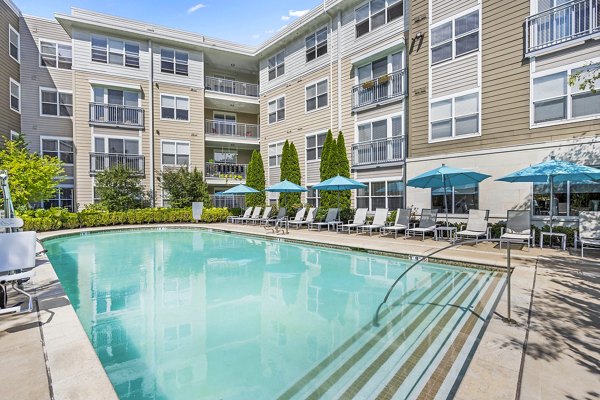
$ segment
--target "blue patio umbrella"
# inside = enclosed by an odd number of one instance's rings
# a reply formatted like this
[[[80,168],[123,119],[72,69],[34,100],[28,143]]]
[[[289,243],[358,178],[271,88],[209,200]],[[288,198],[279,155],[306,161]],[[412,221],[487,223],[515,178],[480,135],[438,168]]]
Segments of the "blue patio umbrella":
[[[338,213],[339,215],[340,201],[340,191],[358,189],[365,188],[368,186],[364,184],[352,179],[338,175],[337,176],[326,180],[315,185],[312,188],[316,190],[334,191],[338,191]]]
[[[305,188],[287,180],[283,180],[285,181],[280,182],[265,189],[265,191],[271,192],[290,193],[306,192],[309,190]]]
[[[547,183],[550,187],[550,232],[552,232],[553,218],[553,191],[554,183],[558,183],[568,181],[600,181],[600,169],[586,166],[570,162],[557,160],[552,156],[550,160],[530,166],[498,179],[497,180],[511,183],[518,182]]]
[[[423,188],[441,189],[444,196],[444,205],[446,213],[446,224],[448,227],[448,212],[447,197],[448,189],[452,187],[458,187],[478,183],[490,177],[491,176],[468,170],[457,168],[448,167],[442,164],[442,166],[433,170],[424,173],[408,180],[407,185],[412,187]]]
[[[239,184],[229,189],[219,193],[217,195],[223,196],[226,195],[241,195],[246,194],[259,193],[259,191],[257,190],[242,184]]]

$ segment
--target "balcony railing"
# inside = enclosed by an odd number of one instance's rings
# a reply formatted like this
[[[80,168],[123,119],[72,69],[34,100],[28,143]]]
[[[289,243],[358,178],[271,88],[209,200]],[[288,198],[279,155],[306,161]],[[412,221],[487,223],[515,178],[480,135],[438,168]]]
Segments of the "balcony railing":
[[[354,144],[352,146],[351,162],[353,167],[356,167],[372,165],[377,165],[400,162],[404,160],[405,152],[405,142],[404,137],[394,137],[390,138],[376,140]]]
[[[211,200],[214,207],[219,207],[219,208],[223,207],[232,208],[245,208],[245,195],[222,195],[224,196],[216,195],[210,195]]]
[[[235,139],[258,140],[260,135],[260,130],[259,125],[251,124],[245,124],[221,121],[209,120],[205,120],[205,134],[208,135]]]
[[[118,154],[108,153],[90,153],[90,174],[95,174],[117,166],[122,166],[136,173],[141,176],[145,176],[145,157],[142,155]]]
[[[209,162],[205,164],[205,177],[208,179],[216,179],[225,180],[232,183],[238,183],[246,179],[246,175],[248,164],[213,163]]]
[[[255,84],[224,79],[207,76],[205,78],[205,86],[206,90],[218,92],[259,98],[259,86]]]
[[[144,128],[144,112],[143,108],[99,103],[89,103],[89,122],[93,124],[108,125],[123,127],[140,128]]]
[[[526,49],[527,53],[531,53],[543,49],[597,33],[600,33],[600,0],[579,0],[572,1],[528,17],[526,21]]]
[[[388,100],[405,96],[405,85],[404,81],[405,75],[405,70],[401,70],[385,75],[376,79],[365,82],[355,86],[352,89],[352,108],[355,109],[366,106],[377,104]]]

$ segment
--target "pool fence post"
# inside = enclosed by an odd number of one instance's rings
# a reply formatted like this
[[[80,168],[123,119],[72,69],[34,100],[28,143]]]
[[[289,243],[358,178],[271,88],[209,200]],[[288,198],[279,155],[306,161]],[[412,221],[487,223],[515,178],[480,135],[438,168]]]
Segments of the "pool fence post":
[[[511,243],[509,240],[507,243],[507,264],[506,262],[507,270],[507,315],[506,322],[510,324],[513,322],[511,318]]]

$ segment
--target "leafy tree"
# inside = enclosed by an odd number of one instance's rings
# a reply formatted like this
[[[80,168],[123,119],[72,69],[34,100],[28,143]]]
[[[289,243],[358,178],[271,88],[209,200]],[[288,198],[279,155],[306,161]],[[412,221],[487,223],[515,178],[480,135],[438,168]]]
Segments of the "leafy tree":
[[[246,181],[246,185],[260,191],[259,193],[250,194],[246,195],[246,205],[249,207],[263,206],[266,202],[266,198],[264,190],[265,188],[265,172],[262,157],[260,151],[254,150],[251,157],[251,160],[248,166]]]
[[[142,178],[135,172],[123,166],[117,166],[101,172],[96,176],[96,189],[101,205],[105,206],[109,211],[126,211],[132,209],[142,208],[145,204],[145,197],[144,188],[141,182]]]
[[[338,171],[337,171],[339,175],[345,177],[350,178],[350,164],[347,156],[347,152],[343,133],[340,131],[338,135],[336,143],[337,145],[337,157],[336,164]],[[351,191],[347,190],[340,193],[340,203],[342,209],[350,208]]]
[[[569,83],[571,87],[577,85],[578,89],[582,91],[591,91],[592,94],[596,94],[598,89],[597,90],[596,84],[600,79],[600,64],[590,64],[577,72],[569,76]]]
[[[55,194],[57,189],[57,185],[64,180],[64,171],[58,158],[38,155],[29,151],[22,135],[20,135],[14,140],[7,140],[4,147],[0,152],[0,170],[6,170],[9,177],[9,186],[14,207],[21,210],[28,208],[31,204],[52,198]]]
[[[298,154],[294,143],[293,142],[289,144],[286,155],[285,179],[293,183],[300,185],[301,183],[301,173]],[[287,208],[290,212],[299,205],[301,204],[300,193],[281,193],[280,197],[279,206]],[[285,150],[285,144],[284,146],[284,152]]]
[[[326,137],[321,155],[320,170],[320,178],[322,182],[337,175],[337,169],[335,166],[336,153],[337,153],[335,140],[333,138],[331,130],[329,130]],[[333,196],[331,191],[319,191],[320,200],[319,203],[320,207],[324,208],[328,208],[332,206],[332,198],[335,197],[337,203],[337,195]]]
[[[202,202],[206,205],[210,204],[210,198],[207,184],[204,180],[202,172],[197,170],[197,168],[190,172],[188,168],[183,167],[178,170],[174,170],[163,172],[159,178],[163,190],[168,193],[169,201],[172,208],[181,208],[190,207],[193,202]]]

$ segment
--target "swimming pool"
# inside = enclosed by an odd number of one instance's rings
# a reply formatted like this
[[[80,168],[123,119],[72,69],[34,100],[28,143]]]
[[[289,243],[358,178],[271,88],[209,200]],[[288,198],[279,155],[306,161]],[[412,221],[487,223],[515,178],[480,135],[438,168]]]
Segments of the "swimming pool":
[[[393,280],[412,263],[408,260],[204,230],[170,229],[161,230],[127,230],[60,237],[44,241],[49,258],[120,399],[182,399],[369,398],[444,398],[453,392],[504,283],[500,273],[438,264],[424,263],[409,272],[396,289],[377,329],[370,324],[373,314]]]

